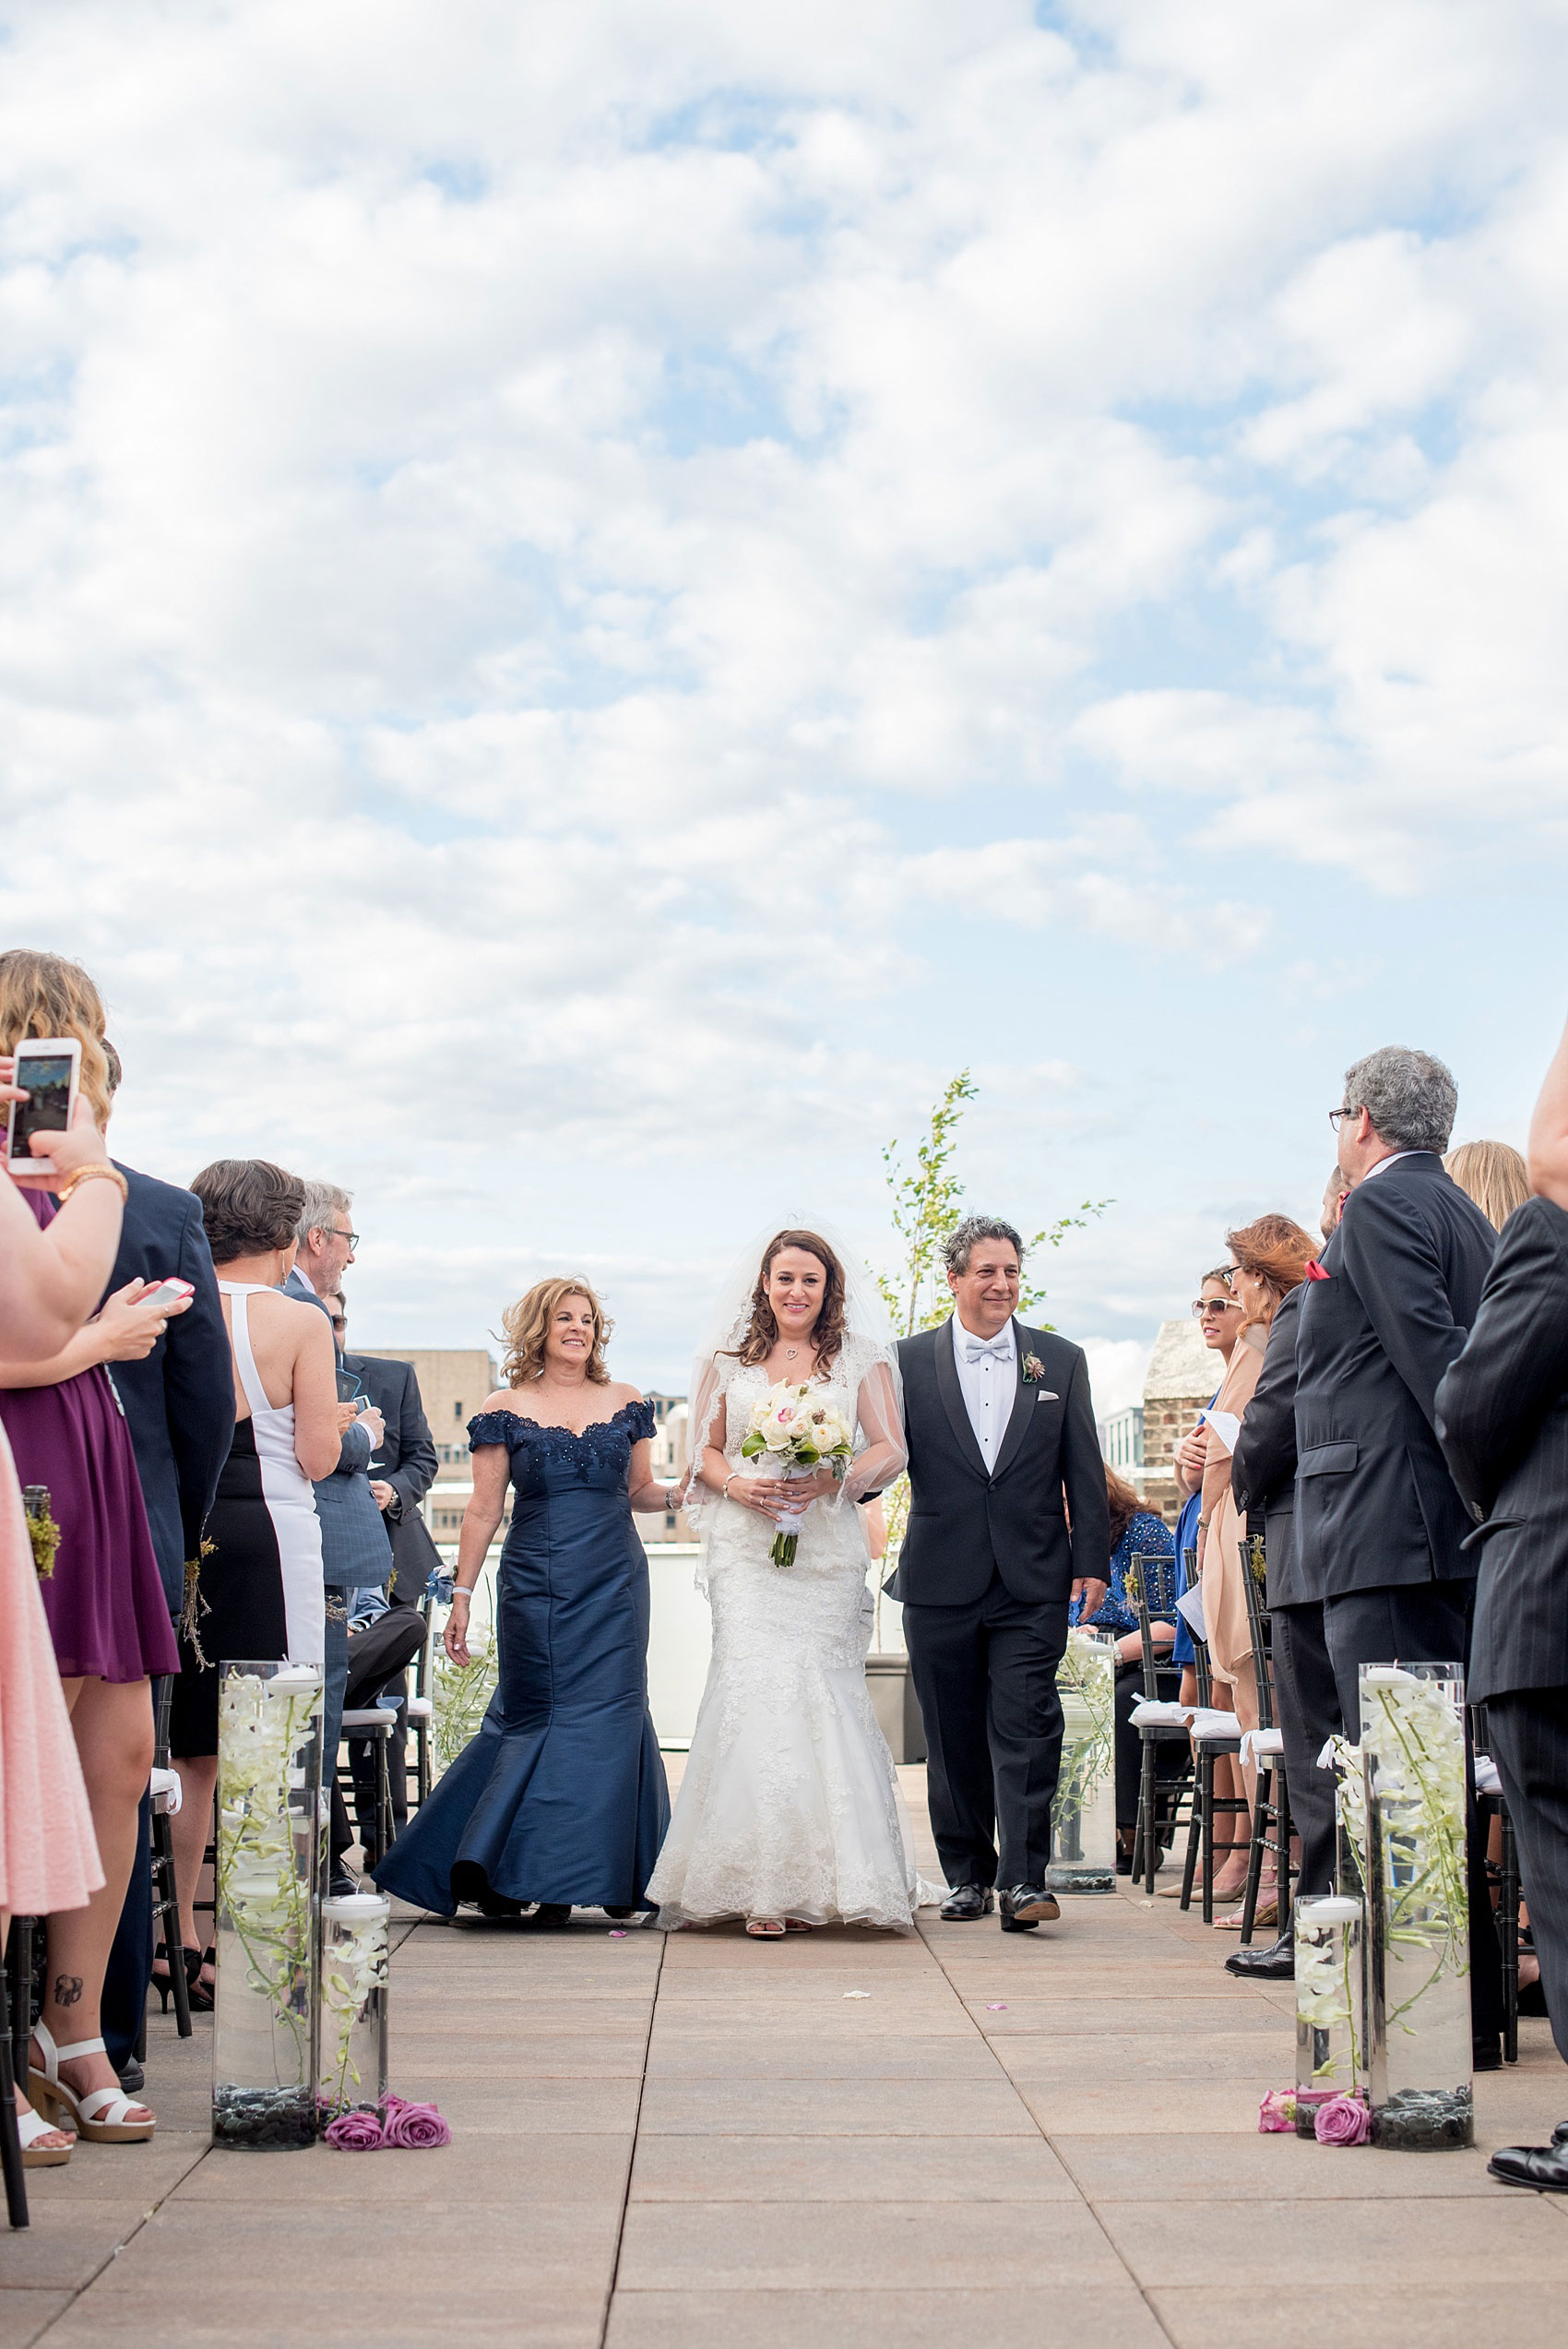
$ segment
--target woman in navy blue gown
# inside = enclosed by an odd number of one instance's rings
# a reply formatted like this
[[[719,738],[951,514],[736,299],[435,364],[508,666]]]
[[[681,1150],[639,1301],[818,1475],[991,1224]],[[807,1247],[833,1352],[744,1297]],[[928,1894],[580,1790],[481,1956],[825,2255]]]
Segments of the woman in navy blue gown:
[[[672,1490],[649,1477],[653,1410],[632,1387],[612,1383],[601,1356],[608,1326],[594,1293],[580,1280],[540,1282],[505,1314],[507,1383],[469,1424],[475,1489],[461,1526],[455,1604],[444,1636],[448,1655],[466,1666],[470,1595],[513,1485],[513,1513],[498,1574],[499,1685],[478,1735],[441,1779],[375,1872],[377,1887],[440,1914],[474,1903],[489,1915],[517,1915],[534,1905],[533,1923],[564,1923],[576,1904],[624,1914],[646,1906],[645,1889],[670,1819],[666,1778],[647,1706],[648,1573],[631,1510],[672,1508]]]

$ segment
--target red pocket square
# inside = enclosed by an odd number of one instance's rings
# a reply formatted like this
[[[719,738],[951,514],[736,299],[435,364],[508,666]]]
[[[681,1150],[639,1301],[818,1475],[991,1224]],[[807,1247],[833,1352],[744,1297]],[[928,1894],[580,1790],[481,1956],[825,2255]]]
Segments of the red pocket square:
[[[1309,1260],[1305,1267],[1305,1276],[1309,1281],[1319,1282],[1325,1281],[1331,1278],[1320,1261],[1314,1258]]]

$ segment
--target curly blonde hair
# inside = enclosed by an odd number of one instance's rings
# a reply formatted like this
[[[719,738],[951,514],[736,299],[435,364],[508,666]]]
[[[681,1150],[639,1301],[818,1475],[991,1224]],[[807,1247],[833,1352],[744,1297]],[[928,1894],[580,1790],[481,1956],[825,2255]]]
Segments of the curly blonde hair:
[[[29,1038],[75,1037],[81,1045],[79,1086],[101,1129],[108,1123],[113,1090],[104,1037],[106,1012],[95,984],[80,965],[46,951],[16,948],[0,953],[0,1054],[13,1054],[18,1043]]]
[[[595,1334],[585,1377],[593,1384],[609,1384],[610,1376],[602,1353],[613,1328],[589,1282],[576,1276],[539,1282],[501,1317],[507,1345],[502,1366],[505,1384],[515,1389],[542,1376],[546,1338],[556,1312],[566,1298],[579,1295],[591,1306]]]

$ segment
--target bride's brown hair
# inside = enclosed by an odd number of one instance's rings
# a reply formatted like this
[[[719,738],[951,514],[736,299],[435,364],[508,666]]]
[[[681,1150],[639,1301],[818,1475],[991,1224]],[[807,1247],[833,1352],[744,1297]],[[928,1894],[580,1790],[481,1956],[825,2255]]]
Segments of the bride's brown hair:
[[[746,1332],[733,1353],[742,1366],[762,1364],[779,1340],[778,1322],[767,1298],[767,1280],[773,1261],[786,1249],[795,1248],[810,1254],[822,1264],[826,1275],[823,1301],[813,1332],[817,1350],[816,1370],[823,1373],[837,1360],[844,1342],[846,1282],[842,1267],[833,1249],[819,1235],[805,1230],[785,1229],[775,1235],[765,1249],[751,1302],[751,1318]]]

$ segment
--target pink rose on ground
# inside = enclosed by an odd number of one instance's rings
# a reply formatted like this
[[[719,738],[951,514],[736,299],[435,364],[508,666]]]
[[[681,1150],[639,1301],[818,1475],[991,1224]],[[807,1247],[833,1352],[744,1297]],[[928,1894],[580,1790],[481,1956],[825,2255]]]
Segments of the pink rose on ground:
[[[434,2105],[408,2101],[389,2094],[386,2105],[386,2120],[382,2140],[388,2147],[422,2150],[444,2146],[451,2142],[450,2128]]]
[[[325,2132],[325,2142],[337,2150],[375,2150],[384,2142],[382,2125],[374,2111],[355,2111],[339,2116],[331,2122]]]
[[[1332,2145],[1360,2145],[1369,2141],[1371,2131],[1371,2115],[1366,2105],[1354,2096],[1337,2095],[1326,2101],[1317,2108],[1314,2125],[1317,2142]]]
[[[1294,2130],[1296,2124],[1296,2097],[1294,2089],[1268,2092],[1260,2105],[1258,2126],[1260,2133],[1281,2133]]]

